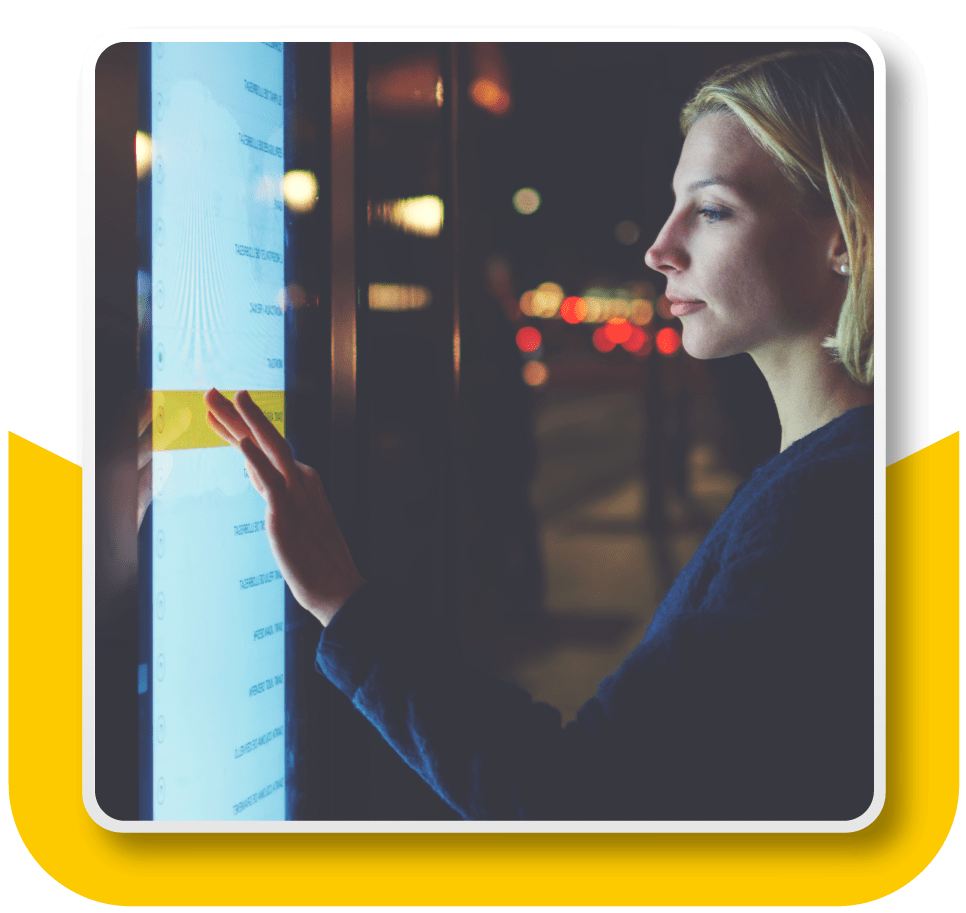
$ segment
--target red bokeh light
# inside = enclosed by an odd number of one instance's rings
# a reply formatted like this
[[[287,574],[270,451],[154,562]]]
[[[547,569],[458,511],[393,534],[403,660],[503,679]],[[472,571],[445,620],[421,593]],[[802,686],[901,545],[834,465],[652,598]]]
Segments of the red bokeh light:
[[[586,315],[587,309],[585,301],[581,297],[572,296],[564,299],[560,306],[560,316],[567,322],[571,324],[580,323]]]
[[[657,349],[664,355],[670,355],[675,353],[679,348],[681,344],[681,340],[680,336],[676,330],[670,327],[665,327],[658,332],[656,338]]]
[[[614,349],[616,344],[610,339],[606,332],[606,325],[599,327],[595,330],[592,338],[593,344],[598,351],[603,352],[608,352]]]
[[[524,326],[516,333],[516,342],[520,350],[527,353],[535,352],[540,346],[542,341],[542,337],[540,333],[536,328],[528,326]]]
[[[629,338],[622,343],[625,349],[633,353],[639,353],[646,345],[648,353],[650,350],[650,337],[641,327],[633,325]]]
[[[620,318],[613,318],[604,325],[605,333],[612,343],[617,344],[624,344],[631,336],[633,331],[633,327],[626,319]]]

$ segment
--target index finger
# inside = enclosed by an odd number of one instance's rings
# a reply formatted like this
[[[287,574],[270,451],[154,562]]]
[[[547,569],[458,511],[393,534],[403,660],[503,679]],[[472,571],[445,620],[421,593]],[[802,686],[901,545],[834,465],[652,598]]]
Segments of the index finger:
[[[221,428],[228,432],[234,440],[229,440],[216,426],[215,430],[231,444],[236,445],[242,438],[250,436],[251,432],[245,420],[238,412],[233,404],[215,388],[211,388],[204,395],[204,400],[207,408],[212,417],[220,423]]]
[[[246,389],[235,393],[235,408],[250,430],[253,438],[275,467],[288,479],[294,474],[296,469],[295,462],[290,445],[254,402]]]

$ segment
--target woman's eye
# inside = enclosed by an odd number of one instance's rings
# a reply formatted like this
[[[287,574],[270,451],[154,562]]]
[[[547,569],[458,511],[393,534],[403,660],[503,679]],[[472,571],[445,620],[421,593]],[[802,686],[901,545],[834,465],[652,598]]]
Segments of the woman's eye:
[[[699,214],[709,223],[713,224],[727,218],[729,214],[728,212],[710,207],[705,207],[699,210]]]

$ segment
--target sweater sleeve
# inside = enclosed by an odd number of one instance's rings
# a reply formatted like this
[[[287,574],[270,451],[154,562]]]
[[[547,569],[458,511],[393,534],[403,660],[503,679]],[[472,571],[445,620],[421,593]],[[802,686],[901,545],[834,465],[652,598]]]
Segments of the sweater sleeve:
[[[709,599],[742,600],[747,613],[683,611],[663,631],[645,639],[565,728],[556,709],[533,701],[525,691],[472,668],[444,628],[415,612],[399,592],[378,580],[359,590],[322,635],[316,663],[413,769],[464,818],[491,820],[848,820],[861,814],[872,799],[871,655],[847,619],[831,632],[822,618],[802,619],[797,596],[763,584],[752,561],[734,569],[726,588]]]
[[[533,701],[524,690],[473,668],[466,661],[454,636],[386,581],[376,579],[359,588],[324,631],[318,649],[316,665],[372,723],[393,748],[456,812],[469,819],[577,819],[597,816],[598,803],[593,796],[604,740],[594,738],[593,712],[580,726],[562,727],[559,711],[546,704]]]

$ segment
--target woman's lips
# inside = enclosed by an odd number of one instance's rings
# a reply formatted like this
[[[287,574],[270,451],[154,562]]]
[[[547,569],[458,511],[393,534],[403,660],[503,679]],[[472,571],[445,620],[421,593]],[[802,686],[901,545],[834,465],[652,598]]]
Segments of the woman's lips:
[[[705,307],[705,302],[698,300],[685,300],[668,298],[670,313],[676,317],[681,317],[692,313]]]

